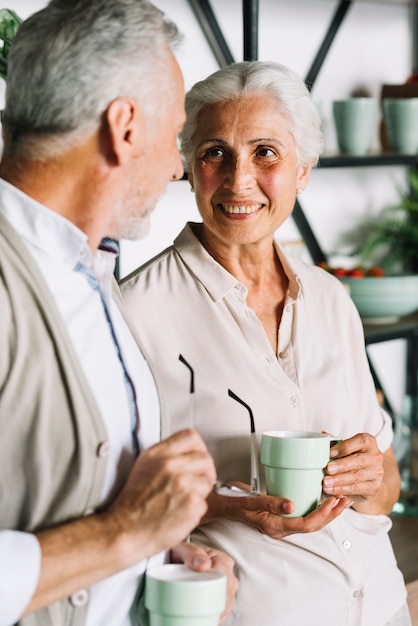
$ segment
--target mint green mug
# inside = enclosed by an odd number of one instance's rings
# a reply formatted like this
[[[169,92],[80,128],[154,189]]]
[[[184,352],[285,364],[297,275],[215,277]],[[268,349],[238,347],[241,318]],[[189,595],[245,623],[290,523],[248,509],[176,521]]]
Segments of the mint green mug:
[[[395,152],[406,154],[418,154],[418,97],[414,98],[385,98],[383,101],[383,109],[389,142],[391,149]]]
[[[332,104],[334,121],[338,144],[341,153],[351,155],[356,155],[360,156],[365,155],[369,152],[372,142],[374,132],[377,131],[377,125],[378,103],[377,99],[369,97],[355,97],[342,100],[334,101]]]
[[[218,626],[220,616],[226,607],[226,594],[227,582],[226,575],[220,571],[196,572],[181,564],[165,564],[151,569],[146,572],[145,590],[145,606],[149,612],[149,626]]]
[[[313,511],[318,506],[322,492],[322,483],[325,467],[329,461],[330,455],[330,443],[333,438],[326,434],[306,431],[269,431],[262,434],[261,449],[261,462],[264,467],[266,488],[267,494],[290,499],[294,504],[294,512],[283,516],[290,517],[304,516]]]

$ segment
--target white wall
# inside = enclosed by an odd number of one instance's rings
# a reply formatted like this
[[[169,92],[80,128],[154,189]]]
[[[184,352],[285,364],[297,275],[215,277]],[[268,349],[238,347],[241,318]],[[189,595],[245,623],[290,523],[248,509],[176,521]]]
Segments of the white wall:
[[[383,83],[403,83],[411,72],[412,56],[409,10],[407,4],[363,0],[353,3],[337,36],[313,89],[313,97],[320,105],[324,124],[326,153],[336,152],[336,138],[331,113],[331,100],[348,97],[354,89],[362,88],[378,98]],[[347,248],[347,235],[397,198],[398,186],[405,186],[405,168],[401,167],[372,168],[314,171],[307,189],[299,199],[323,249],[338,260]],[[318,49],[338,2],[334,0],[259,0],[259,59],[272,59],[288,65],[301,75],[305,76]],[[170,183],[153,216],[151,232],[146,240],[136,243],[122,242],[121,271],[123,276],[171,243],[186,221],[199,219],[187,182]],[[186,89],[219,67],[186,0],[154,0],[179,26],[186,38],[178,58],[184,74]],[[402,340],[372,347],[373,360],[383,381],[389,383],[388,390],[392,404],[399,410],[405,382],[403,367],[405,349]],[[212,5],[232,52],[237,60],[242,60],[242,0],[212,0]],[[11,0],[5,5],[24,17],[46,5],[46,0]],[[291,217],[276,235],[283,240],[300,239]],[[372,149],[379,149],[377,124]]]

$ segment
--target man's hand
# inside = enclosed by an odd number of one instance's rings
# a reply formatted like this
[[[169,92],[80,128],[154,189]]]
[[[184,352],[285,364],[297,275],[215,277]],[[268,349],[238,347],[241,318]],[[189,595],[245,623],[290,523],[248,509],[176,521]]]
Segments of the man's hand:
[[[169,438],[145,450],[138,458],[125,485],[106,513],[118,527],[126,540],[126,567],[144,558],[173,547],[183,540],[198,524],[207,509],[206,499],[212,488],[216,477],[214,464],[199,434],[191,429],[175,433]]]
[[[42,567],[36,591],[24,614],[29,613],[68,596],[78,589],[87,588],[99,581],[164,550],[168,550],[182,541],[198,524],[207,507],[206,499],[213,486],[216,475],[214,463],[197,431],[188,430],[180,432],[142,452],[136,461],[124,486],[114,501],[107,509],[37,533],[42,553]]]
[[[171,551],[172,561],[176,563],[183,563],[193,570],[198,571],[207,571],[211,569],[221,571],[227,575],[227,600],[225,610],[221,616],[219,624],[222,624],[230,613],[235,603],[235,597],[239,584],[237,579],[234,574],[234,563],[233,559],[223,552],[212,548],[202,546],[198,546],[192,543],[182,543]]]

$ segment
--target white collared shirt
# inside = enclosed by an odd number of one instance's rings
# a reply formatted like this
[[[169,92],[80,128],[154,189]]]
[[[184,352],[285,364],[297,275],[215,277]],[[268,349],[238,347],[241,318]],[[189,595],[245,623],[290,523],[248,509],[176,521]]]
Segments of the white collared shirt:
[[[289,280],[289,288],[278,333],[278,348],[275,354],[260,321],[246,301],[247,288],[214,260],[203,247],[188,225],[177,238],[173,246],[160,254],[122,284],[126,302],[156,374],[163,385],[173,429],[187,425],[189,380],[187,373],[177,365],[179,352],[195,370],[194,412],[196,425],[214,458],[220,479],[250,482],[250,420],[247,410],[227,395],[229,388],[251,407],[259,442],[264,430],[297,430],[326,431],[345,438],[360,432],[369,432],[374,435],[381,450],[389,448],[393,436],[391,420],[379,407],[365,352],[362,324],[354,305],[339,281],[319,268],[286,257],[277,245],[277,251]],[[240,581],[236,604],[224,626],[330,625],[343,626],[381,626],[405,603],[406,593],[403,578],[397,567],[388,536],[392,521],[385,515],[365,515],[347,508],[340,517],[318,532],[294,535],[281,540],[275,540],[241,523],[223,519],[203,526],[196,538],[229,553],[235,560]],[[154,303],[164,293],[164,305],[157,308]]]
[[[105,481],[102,496],[105,504],[124,482],[134,459],[131,419],[122,370],[109,329],[99,293],[91,288],[85,276],[73,270],[78,262],[93,268],[106,299],[117,338],[129,373],[135,386],[140,417],[140,448],[146,448],[159,440],[160,428],[159,401],[153,377],[118,308],[111,298],[111,285],[115,262],[115,254],[99,250],[93,259],[89,248],[86,235],[67,220],[36,202],[10,184],[0,179],[0,211],[20,235],[41,271],[53,295],[64,320],[72,343],[102,416],[108,434],[109,452]],[[12,531],[1,531],[0,539],[0,626],[8,626],[18,619],[34,593],[40,570],[40,547],[34,535]],[[128,626],[131,622],[128,615],[137,587],[138,576],[145,570],[145,561],[91,587],[85,597],[90,597],[86,626]],[[158,555],[155,562],[162,562],[165,555]]]

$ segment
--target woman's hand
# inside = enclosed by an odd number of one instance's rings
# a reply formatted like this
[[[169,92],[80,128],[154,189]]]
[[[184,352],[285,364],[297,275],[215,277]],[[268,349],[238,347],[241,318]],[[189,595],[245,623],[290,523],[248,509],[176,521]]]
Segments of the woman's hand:
[[[360,512],[371,514],[389,514],[398,498],[400,490],[400,474],[392,448],[383,453],[379,450],[375,437],[366,433],[361,433],[338,443],[332,447],[330,455],[331,459],[326,468],[326,475],[323,482],[324,493],[337,497],[346,496],[353,501],[353,508]]]
[[[238,498],[221,496],[212,491],[208,499],[209,510],[200,524],[204,524],[222,518],[241,522],[275,539],[281,539],[292,534],[313,532],[317,531],[335,519],[352,503],[350,499],[343,497],[334,497],[326,498],[315,511],[303,517],[286,518],[281,516],[292,512],[294,507],[292,502],[286,499],[262,494],[248,498],[242,497]],[[250,489],[245,484],[235,483],[240,487]]]
[[[225,610],[221,616],[219,624],[222,624],[230,613],[235,603],[235,597],[239,584],[237,579],[234,574],[234,560],[225,553],[213,548],[201,546],[191,543],[182,543],[171,551],[172,562],[177,563],[183,563],[191,569],[197,571],[207,571],[212,569],[220,571],[226,574],[227,578],[227,600]]]

